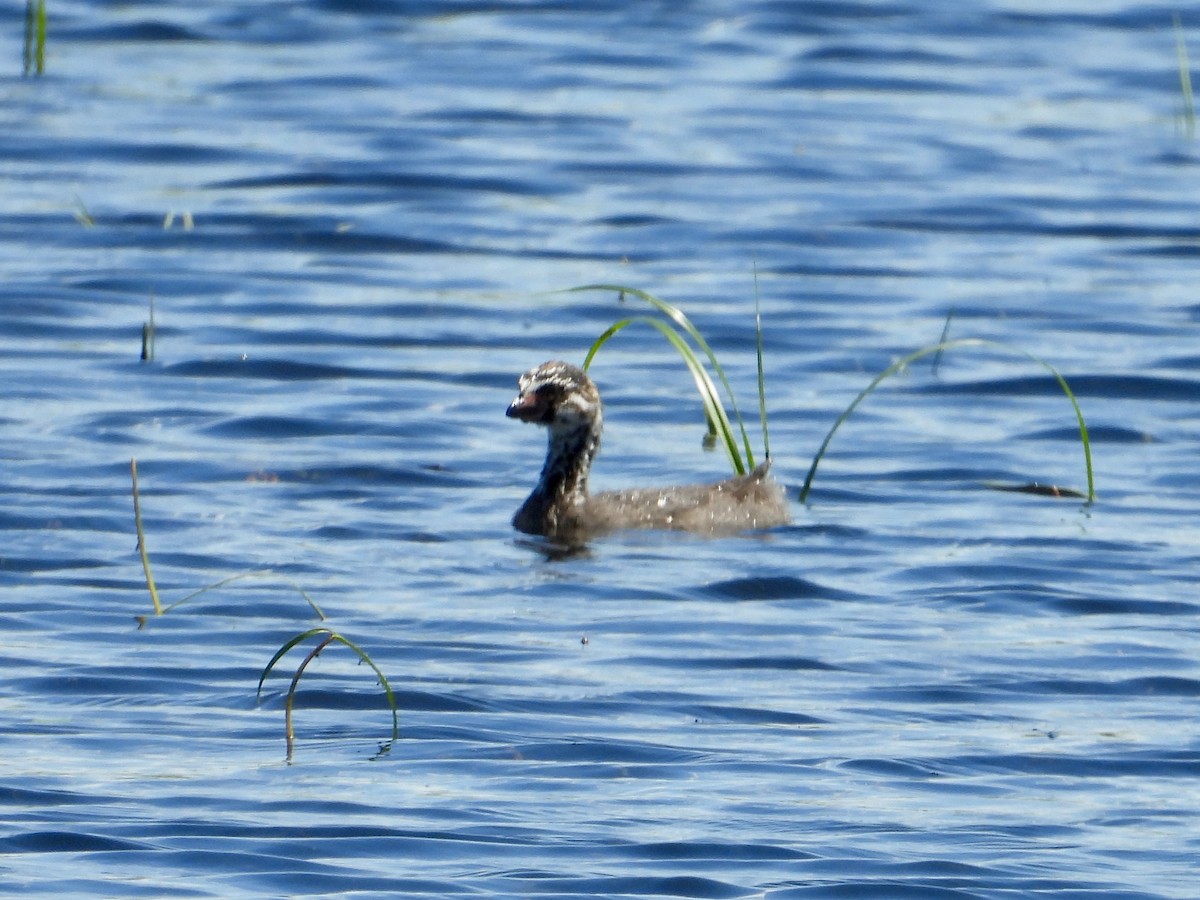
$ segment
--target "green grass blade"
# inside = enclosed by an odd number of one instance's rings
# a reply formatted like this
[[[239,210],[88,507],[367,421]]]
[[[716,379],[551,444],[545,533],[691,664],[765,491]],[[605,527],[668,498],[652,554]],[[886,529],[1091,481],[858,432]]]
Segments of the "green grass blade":
[[[137,467],[136,459],[131,459],[132,492],[137,540],[137,546],[143,567],[147,585],[151,598],[155,615],[162,615],[165,611],[160,600],[152,572],[149,556],[146,546],[141,514]]]
[[[737,421],[747,460],[753,468],[753,453],[736,398],[728,379],[713,350],[693,323],[679,308],[644,291],[626,286],[606,284],[593,284],[566,289],[566,293],[593,291],[610,291],[635,297],[649,304],[681,328],[705,355],[726,392],[734,418]]]
[[[923,357],[957,347],[986,346],[1003,349],[1020,355],[1034,362],[1046,370],[1053,376],[1071,404],[1078,424],[1085,463],[1087,484],[1087,504],[1093,503],[1096,499],[1093,466],[1087,427],[1081,409],[1074,394],[1061,374],[1048,362],[1019,348],[997,341],[975,338],[966,338],[943,342],[919,349],[890,366],[879,374],[862,390],[839,416],[825,437],[816,454],[809,469],[799,496],[800,503],[806,501],[817,469],[826,452],[835,433],[861,403],[887,378]]]
[[[156,586],[146,545],[140,506],[140,494],[136,459],[131,459],[131,474],[135,524],[138,548],[154,610],[156,616],[165,614],[194,598],[207,592],[241,579],[253,577],[274,577],[295,589],[304,599],[322,622],[326,617],[322,610],[315,601],[298,583],[279,576],[271,570],[263,570],[239,573],[196,590],[177,601],[166,606],[163,605]],[[145,625],[145,617],[138,616],[140,624]]]
[[[37,18],[35,64],[37,75],[43,75],[45,68],[45,51],[47,36],[47,20],[45,0],[37,0]]]
[[[395,697],[389,682],[385,675],[366,652],[357,645],[338,633],[332,633],[333,639],[341,643],[356,653],[362,662],[366,664],[372,669],[384,691],[392,713],[392,740],[396,740],[398,736],[398,715]]]
[[[763,336],[757,266],[755,261],[754,268],[755,314],[757,382],[760,418],[763,439],[764,459],[770,460],[770,452],[767,408],[765,390],[765,373],[763,355]],[[751,466],[753,462],[751,457]]]
[[[74,217],[79,224],[86,228],[90,228],[95,227],[96,221],[86,206],[81,198],[76,195],[74,198],[76,206],[74,214]]]
[[[583,364],[584,370],[588,369],[598,351],[613,337],[627,326],[637,323],[650,325],[660,331],[679,353],[695,382],[708,422],[715,423],[718,436],[726,450],[736,474],[744,474],[746,469],[742,459],[732,425],[721,402],[717,389],[692,348],[676,330],[662,320],[644,316],[636,316],[620,320],[608,328],[590,347]]]

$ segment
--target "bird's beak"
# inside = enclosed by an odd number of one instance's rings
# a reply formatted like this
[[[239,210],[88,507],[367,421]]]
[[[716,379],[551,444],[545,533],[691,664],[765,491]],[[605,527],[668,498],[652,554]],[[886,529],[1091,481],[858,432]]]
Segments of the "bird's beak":
[[[537,393],[532,392],[520,395],[507,407],[506,416],[510,418],[515,418],[527,422],[535,421],[540,417],[541,411]]]

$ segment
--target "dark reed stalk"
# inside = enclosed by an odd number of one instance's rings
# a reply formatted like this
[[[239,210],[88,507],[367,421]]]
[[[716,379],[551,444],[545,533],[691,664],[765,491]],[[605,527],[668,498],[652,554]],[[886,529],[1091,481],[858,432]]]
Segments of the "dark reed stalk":
[[[955,312],[955,308],[951,307],[947,314],[942,331],[937,343],[943,346],[949,339],[949,335],[952,322]],[[935,353],[930,369],[930,373],[933,377],[937,377],[939,370],[943,351],[940,350]]]
[[[154,295],[152,291],[149,301],[149,317],[142,327],[141,361],[146,362],[153,361],[155,357],[155,342],[156,332]]]

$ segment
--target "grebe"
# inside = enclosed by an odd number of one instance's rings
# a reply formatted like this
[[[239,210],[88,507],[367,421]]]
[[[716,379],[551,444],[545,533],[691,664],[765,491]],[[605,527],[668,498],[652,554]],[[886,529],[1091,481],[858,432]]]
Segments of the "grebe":
[[[620,529],[673,529],[708,535],[727,534],[785,524],[790,520],[785,493],[769,476],[770,460],[747,474],[711,484],[632,489],[588,494],[588,478],[593,461],[599,450],[603,421],[600,395],[594,383],[581,368],[562,361],[549,361],[523,374],[519,380],[519,394],[507,409],[506,416],[549,428],[547,456],[537,485],[511,520],[515,528],[527,534],[542,535],[560,543],[579,544],[596,535]]]

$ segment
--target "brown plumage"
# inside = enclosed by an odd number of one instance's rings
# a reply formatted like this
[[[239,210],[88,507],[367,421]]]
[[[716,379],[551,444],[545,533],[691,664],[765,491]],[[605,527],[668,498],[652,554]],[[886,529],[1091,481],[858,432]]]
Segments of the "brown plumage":
[[[591,465],[599,450],[603,421],[601,401],[595,385],[582,369],[562,361],[549,361],[520,376],[518,397],[508,407],[506,416],[548,427],[548,454],[537,485],[513,518],[514,528],[529,534],[542,535],[562,543],[578,544],[597,534],[622,529],[670,529],[712,535],[772,527],[790,521],[784,492],[769,476],[769,460],[746,475],[711,484],[632,489],[589,494],[588,481]]]

